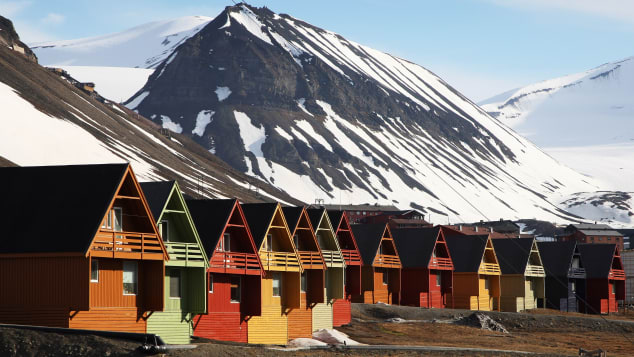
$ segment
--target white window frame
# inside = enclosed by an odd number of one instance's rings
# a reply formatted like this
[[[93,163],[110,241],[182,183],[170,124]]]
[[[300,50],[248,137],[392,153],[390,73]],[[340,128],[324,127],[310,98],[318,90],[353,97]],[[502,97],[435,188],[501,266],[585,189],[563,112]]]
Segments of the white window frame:
[[[169,293],[169,298],[178,300],[182,298],[182,273],[180,269],[170,269],[169,280],[170,280]],[[175,272],[179,273],[178,274],[178,297],[172,296],[171,282],[172,284],[172,273],[174,273]]]
[[[214,286],[213,275],[214,274],[210,273],[208,275],[208,293],[214,293]]]
[[[98,283],[99,281],[99,261],[95,259],[91,259],[91,269],[90,282],[94,283]],[[93,277],[93,273],[96,269],[97,276],[95,280]]]
[[[238,276],[239,277],[231,277],[229,282],[230,290],[230,303],[241,303],[241,293],[242,281],[242,277]],[[238,287],[238,300],[234,300],[231,296],[231,290],[233,289],[232,285],[234,285],[232,281],[235,278],[239,279],[238,280],[237,289]]]
[[[169,242],[169,221],[165,219],[164,219],[160,221],[159,225],[161,237],[162,238],[164,242]]]
[[[273,236],[270,232],[266,237],[266,243],[265,241],[266,247],[266,251],[271,252],[273,251],[273,246],[272,248],[273,242]]]
[[[275,297],[281,297],[282,289],[282,274],[278,272],[273,272],[272,285],[272,296]],[[276,279],[278,282],[278,293],[276,296],[275,289],[275,283]]]
[[[138,294],[138,284],[139,286],[138,277],[138,262],[134,261],[123,261],[123,295],[129,296],[133,296]],[[134,266],[134,269],[131,271],[135,274],[133,276],[134,284],[135,290],[134,288],[134,293],[126,293],[125,288],[125,281],[126,263],[130,266]]]
[[[112,222],[112,229],[117,232],[122,232],[123,230],[123,221],[122,207],[113,207],[112,212],[113,217]],[[115,227],[115,223],[117,222],[117,211],[120,218],[119,222],[120,224],[120,229],[117,230],[117,227]]]

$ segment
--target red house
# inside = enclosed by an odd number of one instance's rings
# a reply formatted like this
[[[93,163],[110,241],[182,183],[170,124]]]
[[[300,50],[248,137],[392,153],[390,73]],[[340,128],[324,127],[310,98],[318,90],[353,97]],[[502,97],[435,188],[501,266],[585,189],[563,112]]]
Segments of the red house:
[[[605,314],[618,311],[618,302],[625,300],[625,280],[626,278],[618,247],[614,244],[595,244],[578,244],[577,246],[584,266],[586,271],[586,303],[584,307],[586,313]]]
[[[439,227],[432,228],[416,228],[398,229],[392,230],[403,268],[401,275],[401,304],[429,308],[443,308],[452,304],[447,302],[447,296],[451,296],[451,291],[453,284],[453,263],[443,233]]]
[[[579,243],[614,244],[618,246],[619,251],[623,251],[624,247],[624,238],[622,234],[609,226],[604,224],[587,224],[571,224],[566,227],[563,235],[558,237],[558,241],[575,241]]]
[[[361,258],[355,238],[349,223],[347,215],[345,211],[340,211],[328,210],[327,212],[334,229],[346,264],[345,279],[345,299],[336,299],[333,305],[333,327],[341,326],[351,322],[351,306],[352,296],[361,294],[361,271],[362,263]]]
[[[263,269],[249,228],[240,205],[235,198],[225,200],[187,200],[187,204],[210,262],[208,270],[207,283],[208,313],[195,316],[193,323],[194,336],[212,339],[247,343],[248,335],[247,320],[252,316],[259,316],[261,312],[261,299],[260,292]]]

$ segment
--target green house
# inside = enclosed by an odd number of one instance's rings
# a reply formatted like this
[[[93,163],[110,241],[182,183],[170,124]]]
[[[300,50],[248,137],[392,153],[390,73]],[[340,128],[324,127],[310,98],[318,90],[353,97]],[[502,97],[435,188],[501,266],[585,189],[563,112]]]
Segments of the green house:
[[[166,264],[165,271],[164,312],[155,312],[147,319],[147,332],[157,334],[168,344],[189,344],[192,333],[192,320],[198,314],[205,313],[207,309],[206,276],[206,271],[209,261],[203,248],[199,237],[177,182],[173,181],[140,183],[142,189],[155,219],[170,258]]]

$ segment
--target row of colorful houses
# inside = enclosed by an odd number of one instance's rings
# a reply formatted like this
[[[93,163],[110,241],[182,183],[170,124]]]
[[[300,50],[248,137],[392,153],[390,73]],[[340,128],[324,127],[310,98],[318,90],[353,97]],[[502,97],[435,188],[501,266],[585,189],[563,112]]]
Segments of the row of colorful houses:
[[[615,311],[625,294],[625,276],[616,244],[585,245],[574,242],[537,243],[534,238],[492,239],[490,234],[468,235],[450,227],[396,228],[385,222],[351,225],[345,211],[300,207],[283,207],[278,203],[242,204],[234,199],[186,199],[175,181],[139,183],[128,164],[95,165],[0,168],[0,184],[7,189],[0,203],[0,218],[5,228],[0,236],[0,323],[5,323],[159,334],[167,343],[188,343],[191,336],[249,343],[284,344],[291,339],[311,336],[314,331],[350,323],[352,302],[398,304],[431,308],[449,307],[476,310],[520,311],[541,306],[568,311],[606,313]]]

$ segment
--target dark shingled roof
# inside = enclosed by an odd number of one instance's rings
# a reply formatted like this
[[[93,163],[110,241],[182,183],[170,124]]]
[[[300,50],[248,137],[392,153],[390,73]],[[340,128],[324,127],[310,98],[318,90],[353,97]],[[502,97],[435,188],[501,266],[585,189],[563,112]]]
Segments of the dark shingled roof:
[[[477,272],[480,266],[486,245],[488,235],[450,235],[445,237],[446,242],[453,262],[455,272]]]
[[[242,208],[244,213],[255,243],[256,249],[260,248],[273,218],[275,211],[279,203],[252,203],[250,204],[242,204]]]
[[[571,264],[576,245],[576,241],[569,241],[567,242],[538,242],[538,247],[544,268],[548,275],[560,277],[567,277],[568,272]]]
[[[2,229],[0,236],[0,253],[45,253],[68,252],[85,253],[89,248],[125,174],[129,164],[106,164],[100,165],[45,166],[35,167],[16,167],[0,168],[0,187],[4,188],[0,201],[0,225]],[[65,222],[69,223],[60,230],[59,226]]]
[[[163,209],[167,203],[167,201],[176,181],[159,181],[157,182],[145,182],[139,183],[143,191],[147,201],[150,209],[155,220],[158,220],[161,214]]]
[[[412,228],[396,229],[392,230],[393,238],[398,251],[401,262],[404,268],[424,268],[428,266],[440,231],[438,226],[433,228]]]
[[[492,242],[502,274],[524,274],[527,266],[531,248],[534,240],[533,238],[510,238],[508,239],[493,239]]]
[[[590,244],[578,244],[577,246],[586,272],[586,276],[588,279],[593,278],[608,278],[616,248],[616,244],[596,244],[592,243]]]
[[[319,224],[324,214],[324,208],[310,208],[312,209],[307,209],[307,212],[312,226],[315,231],[319,228]]]
[[[384,232],[386,228],[386,223],[375,223],[373,224],[367,224],[351,225],[351,228],[355,237],[361,256],[365,265],[372,265],[376,256]]]
[[[295,231],[299,222],[303,208],[304,207],[283,207],[282,210],[290,231],[292,235]]]
[[[206,253],[209,258],[211,259],[223,231],[230,218],[233,208],[237,203],[237,199],[187,199],[186,203],[189,210]]]
[[[327,213],[329,217],[331,224],[333,225],[333,229],[336,231],[339,227],[343,218],[343,216],[345,211],[335,210],[327,210]]]

